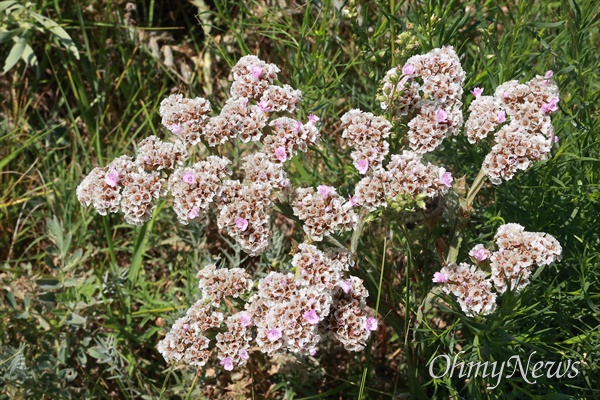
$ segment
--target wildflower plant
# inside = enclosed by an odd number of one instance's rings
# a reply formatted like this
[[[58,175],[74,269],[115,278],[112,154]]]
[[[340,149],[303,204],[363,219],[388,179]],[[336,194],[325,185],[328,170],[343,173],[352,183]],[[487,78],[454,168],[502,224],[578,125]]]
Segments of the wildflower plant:
[[[495,185],[512,178],[516,172],[548,157],[555,139],[550,115],[558,109],[559,93],[550,71],[523,84],[513,80],[500,85],[493,96],[484,96],[482,88],[473,88],[468,117],[462,116],[465,74],[456,51],[448,45],[414,57],[386,72],[378,99],[385,116],[354,109],[341,116],[342,137],[351,149],[351,163],[360,177],[352,193],[343,194],[345,189],[323,184],[312,187],[294,187],[286,172],[291,159],[320,143],[319,117],[312,114],[304,121],[297,118],[303,94],[288,85],[277,85],[279,68],[254,56],[244,56],[233,68],[230,96],[217,115],[208,100],[172,95],[162,101],[160,111],[164,128],[174,136],[171,142],[152,136],[139,143],[135,157],[121,156],[104,167],[95,168],[80,184],[76,193],[81,204],[94,207],[100,214],[123,212],[126,222],[140,226],[151,218],[158,200],[169,195],[178,221],[183,224],[194,223],[214,215],[219,230],[235,240],[249,256],[257,256],[269,249],[274,219],[279,212],[299,221],[305,234],[303,242],[293,247],[291,262],[282,270],[274,270],[255,278],[242,268],[229,269],[212,264],[204,266],[197,275],[202,296],[173,326],[157,348],[168,362],[182,362],[203,367],[214,351],[222,367],[228,371],[245,364],[254,348],[268,355],[287,352],[303,355],[315,355],[323,338],[332,338],[351,351],[363,351],[372,332],[379,328],[375,313],[367,305],[368,289],[352,271],[359,258],[357,243],[368,215],[389,207],[415,213],[424,201],[446,196],[455,184],[451,168],[433,164],[427,156],[449,138],[464,133],[470,143],[490,141],[491,149],[476,179],[458,206],[467,219],[471,205],[486,177]],[[493,314],[497,299],[508,290],[522,290],[530,280],[534,265],[549,265],[561,257],[561,245],[549,234],[528,232],[518,224],[505,224],[498,229],[493,246],[479,244],[470,251],[471,263],[457,261],[460,239],[452,243],[442,267],[432,278],[446,294],[453,295],[466,316]],[[238,162],[217,151],[230,140],[246,144],[244,156]],[[213,154],[201,160],[190,159],[200,145]],[[399,150],[391,154],[390,139]]]

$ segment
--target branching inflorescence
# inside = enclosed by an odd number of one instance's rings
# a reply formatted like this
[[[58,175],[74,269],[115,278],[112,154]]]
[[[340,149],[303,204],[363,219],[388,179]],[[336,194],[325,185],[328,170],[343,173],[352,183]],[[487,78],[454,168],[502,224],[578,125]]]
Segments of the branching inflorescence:
[[[323,337],[332,337],[350,351],[362,350],[378,323],[365,303],[368,293],[360,279],[349,274],[356,255],[343,248],[325,249],[324,238],[347,230],[360,235],[358,208],[371,212],[401,197],[424,199],[446,194],[454,181],[451,172],[424,160],[425,154],[438,148],[446,138],[459,134],[463,126],[462,99],[465,74],[453,47],[445,47],[411,58],[385,75],[379,100],[392,120],[356,109],[349,111],[342,117],[343,136],[352,148],[352,163],[362,178],[356,185],[354,195],[342,196],[334,186],[293,188],[284,167],[296,155],[319,143],[318,117],[311,114],[305,123],[294,118],[302,100],[301,91],[275,83],[279,69],[253,56],[245,56],[232,68],[233,81],[228,99],[218,115],[212,115],[211,104],[204,98],[189,99],[177,94],[162,100],[160,111],[163,126],[175,136],[171,143],[152,136],[138,144],[136,158],[121,156],[103,168],[94,168],[77,189],[78,200],[85,206],[92,205],[101,215],[122,211],[127,222],[139,226],[151,218],[158,199],[170,194],[178,222],[186,224],[214,215],[219,229],[234,239],[246,253],[254,257],[268,250],[276,202],[288,203],[305,230],[306,240],[295,248],[289,272],[271,272],[256,281],[242,268],[218,268],[213,264],[205,266],[198,274],[202,296],[173,327],[157,347],[167,361],[204,366],[213,350],[226,371],[246,363],[253,345],[266,354],[285,352],[313,355]],[[498,87],[495,96],[482,96],[482,90],[476,87],[465,129],[469,141],[473,143],[493,135],[492,149],[482,168],[495,184],[548,155],[554,136],[549,114],[557,110],[558,90],[549,73],[522,85],[513,80]],[[527,283],[533,265],[548,265],[560,257],[561,247],[550,235],[525,232],[522,227],[510,223],[500,228],[496,237],[497,252],[478,246],[470,254],[478,266],[490,267],[491,275],[474,265],[450,263],[435,275],[434,281],[444,283],[443,290],[456,296],[465,314],[489,314],[496,308],[495,297],[510,288],[522,289]],[[227,157],[212,155],[192,164],[189,159],[189,148],[201,144],[210,149],[234,140],[255,143],[260,149],[241,158],[238,171],[230,169],[233,164]],[[406,148],[399,153],[390,155],[390,143],[396,121],[406,119]]]

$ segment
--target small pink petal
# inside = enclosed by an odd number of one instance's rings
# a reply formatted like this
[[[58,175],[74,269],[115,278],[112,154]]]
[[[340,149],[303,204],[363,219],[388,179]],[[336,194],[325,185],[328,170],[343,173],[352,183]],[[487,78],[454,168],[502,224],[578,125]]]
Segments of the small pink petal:
[[[303,315],[303,317],[309,324],[314,325],[318,323],[319,322],[319,318],[315,310],[308,310],[310,311],[306,311]]]
[[[251,74],[255,79],[259,79],[263,72],[262,68],[257,66],[253,66],[251,69]]]
[[[247,351],[247,350],[242,348],[238,353],[241,360],[247,360],[249,359],[249,355]]]
[[[348,197],[349,197],[348,203],[349,201],[350,206],[354,207],[355,206],[358,204],[358,199],[356,195],[355,196],[351,196],[349,193]]]
[[[196,179],[194,174],[190,172],[184,172],[182,175],[182,180],[187,183],[189,184],[193,184],[196,183]]]
[[[447,187],[451,187],[452,186],[453,178],[451,173],[449,172],[445,172],[440,179],[440,182]]]
[[[479,261],[483,261],[487,259],[488,257],[488,253],[485,248],[480,248],[473,254],[474,258],[478,260]]]
[[[369,317],[366,321],[366,329],[369,331],[376,331],[378,327],[378,322],[375,318],[371,317]]]
[[[271,341],[275,341],[281,338],[282,334],[281,330],[277,329],[271,329],[267,331],[267,338]]]
[[[167,127],[173,134],[177,135],[181,133],[182,132],[182,128],[181,125],[177,124],[172,124]]]
[[[279,147],[275,150],[275,155],[277,159],[281,162],[285,162],[286,161],[288,157],[286,152],[286,148],[283,146]]]
[[[248,228],[248,222],[246,219],[239,217],[237,219],[236,217],[235,224],[236,226],[239,230],[244,231]]]
[[[327,198],[329,195],[330,191],[330,187],[326,185],[319,185],[317,191],[318,189],[318,193],[324,198]]]
[[[502,110],[497,113],[497,121],[498,123],[502,123],[506,121],[506,115],[505,111]]]
[[[310,124],[315,125],[320,119],[319,117],[314,114],[310,114],[308,118],[308,120]]]
[[[472,88],[471,93],[476,97],[474,98],[479,98],[482,94],[484,90],[483,88],[477,87],[473,89]]]
[[[199,215],[199,211],[197,207],[193,207],[188,214],[188,219],[194,219],[198,217]]]
[[[348,281],[343,281],[339,284],[342,289],[346,294],[350,292],[352,289],[352,283],[349,279]]]
[[[402,69],[403,74],[407,75],[411,75],[415,74],[416,70],[413,64],[405,64]]]
[[[106,183],[107,184],[112,187],[116,187],[119,180],[119,175],[117,171],[113,168],[105,177],[105,179],[104,179]]]
[[[448,276],[445,273],[441,272],[436,272],[435,271],[434,276],[432,281],[435,283],[444,283],[448,280]]]
[[[302,127],[302,123],[299,121],[298,121],[294,124],[294,128],[295,132],[299,132]]]
[[[233,370],[233,360],[229,357],[227,357],[220,361],[220,365],[222,365],[225,370],[229,371]]]
[[[243,328],[252,324],[252,319],[249,314],[244,312],[240,316],[240,323]]]
[[[544,76],[544,78],[548,79],[552,77],[554,74],[552,70],[548,70],[548,72],[547,70]]]
[[[270,109],[270,106],[267,101],[261,100],[261,101],[257,103],[259,110],[264,113]]]
[[[355,166],[359,172],[359,173],[364,174],[367,172],[369,165],[368,161],[365,159],[359,159],[355,164]]]
[[[448,119],[448,113],[443,109],[438,109],[436,113],[436,121],[439,123],[446,123],[448,122],[447,117]]]

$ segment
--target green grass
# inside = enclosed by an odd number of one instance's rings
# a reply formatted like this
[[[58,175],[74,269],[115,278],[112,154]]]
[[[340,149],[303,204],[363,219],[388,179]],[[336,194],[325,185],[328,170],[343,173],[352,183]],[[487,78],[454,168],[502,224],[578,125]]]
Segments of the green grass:
[[[0,398],[198,398],[203,394],[209,398],[390,398],[408,393],[414,398],[600,398],[598,354],[600,349],[600,229],[600,82],[600,15],[595,0],[472,2],[468,1],[362,2],[362,24],[344,17],[329,0],[282,9],[255,1],[215,2],[196,19],[197,8],[182,0],[138,2],[135,35],[125,24],[123,2],[59,1],[37,1],[36,10],[64,26],[79,50],[79,60],[40,31],[29,38],[40,63],[36,69],[20,63],[0,79],[0,351]],[[288,260],[289,245],[282,235],[274,250],[253,261],[216,233],[214,220],[191,226],[178,225],[168,204],[161,204],[150,223],[138,229],[125,224],[119,214],[102,217],[78,204],[74,190],[90,169],[133,151],[135,143],[150,135],[166,136],[158,117],[159,102],[175,88],[186,95],[207,97],[215,105],[225,100],[229,70],[241,55],[254,54],[281,67],[280,80],[304,92],[303,117],[314,111],[323,121],[323,143],[293,164],[288,172],[295,186],[334,184],[342,194],[351,193],[359,179],[341,137],[339,117],[353,107],[380,114],[375,98],[379,81],[393,64],[442,45],[454,45],[467,75],[466,90],[479,85],[489,93],[507,79],[527,80],[552,68],[561,92],[560,110],[552,119],[560,141],[551,158],[499,186],[485,185],[474,202],[475,210],[465,231],[459,260],[466,260],[469,245],[489,240],[503,222],[519,222],[529,231],[546,231],[557,238],[565,250],[560,264],[538,270],[532,283],[520,296],[505,296],[497,312],[487,318],[468,318],[451,308],[433,304],[431,277],[444,259],[435,249],[452,241],[457,216],[453,214],[456,196],[447,197],[441,218],[430,225],[407,223],[411,215],[389,210],[368,222],[358,244],[358,267],[352,272],[364,279],[382,326],[363,353],[349,353],[333,342],[326,342],[315,361],[301,358],[269,359],[255,352],[251,362],[237,374],[224,374],[216,361],[202,370],[167,366],[155,347],[171,325],[199,296],[195,274],[206,261],[221,257],[223,265],[241,264],[260,274],[278,260]],[[503,381],[495,391],[485,391],[485,381],[429,377],[428,362],[437,355],[457,353],[459,345],[466,360],[486,359],[505,360],[513,354],[527,355],[535,349],[538,359],[586,361],[576,379],[540,379],[533,386],[518,378]],[[463,136],[450,139],[431,159],[472,183],[488,149],[469,145]],[[149,45],[152,34],[174,51],[175,68],[153,56]],[[404,32],[413,33],[420,45],[408,52],[389,38]],[[188,79],[181,75],[181,62],[193,71]],[[445,325],[433,325],[434,318],[444,321]]]

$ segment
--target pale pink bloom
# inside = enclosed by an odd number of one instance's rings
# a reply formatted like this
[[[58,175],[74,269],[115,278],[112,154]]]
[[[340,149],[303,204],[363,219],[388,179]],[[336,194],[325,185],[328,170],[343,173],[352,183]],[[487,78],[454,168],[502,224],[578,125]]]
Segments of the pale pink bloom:
[[[184,172],[182,175],[182,180],[187,183],[189,184],[193,184],[196,183],[196,179],[194,174],[190,172]]]
[[[486,260],[488,257],[488,253],[484,247],[478,249],[473,253],[473,257],[479,261],[481,262],[482,261]]]
[[[348,194],[349,200],[348,199],[350,206],[354,207],[355,206],[358,204],[358,200],[357,196],[353,196],[349,195]]]
[[[185,323],[182,327],[184,331],[187,331],[189,328],[189,324]]]
[[[473,298],[469,296],[469,297],[466,298],[464,302],[465,302],[466,305],[469,305],[473,300]]]
[[[547,70],[544,76],[544,78],[548,79],[552,77],[554,73],[553,72],[552,70],[548,70],[548,72]]]
[[[255,79],[259,79],[263,72],[262,68],[261,68],[258,66],[253,66],[251,69],[251,74]]]
[[[116,187],[119,180],[119,175],[117,171],[113,168],[106,176],[104,180],[105,180],[106,184],[107,184],[112,187]]]
[[[243,328],[252,324],[252,319],[249,314],[244,312],[240,316],[240,322],[242,326]]]
[[[315,125],[320,119],[319,117],[314,114],[310,114],[308,118],[310,124]]]
[[[281,181],[280,186],[284,188],[288,187],[289,185],[290,187],[290,181],[289,179],[285,179]]]
[[[241,100],[241,102],[243,106],[247,106],[248,102],[248,99],[244,97]]]
[[[309,353],[312,357],[313,356],[317,353],[317,349],[316,348],[311,348],[313,349],[310,349]]]
[[[146,162],[150,161],[150,157],[146,155],[143,157],[144,162]]]
[[[347,280],[349,281],[342,281],[340,284],[340,286],[345,293],[349,293],[352,289],[352,285],[351,281]]]
[[[264,113],[270,109],[270,106],[267,101],[261,100],[261,101],[257,103],[259,110]]]
[[[474,98],[479,98],[482,94],[484,90],[483,88],[477,87],[472,90],[471,89],[471,93],[476,97]]]
[[[281,338],[282,334],[281,330],[274,328],[276,329],[271,329],[267,331],[267,338],[271,341],[275,341]]]
[[[558,143],[559,139],[557,136],[554,136],[554,143]]]
[[[435,283],[444,283],[448,280],[448,276],[445,273],[441,272],[436,272],[435,271],[434,276],[432,281]]]
[[[246,219],[239,217],[237,219],[236,217],[235,224],[236,226],[239,230],[244,231],[248,228],[248,222]]]
[[[369,317],[366,321],[366,330],[370,331],[374,331],[377,330],[378,326],[378,322],[375,318],[371,317]]]
[[[368,169],[369,165],[368,161],[365,159],[359,159],[355,164],[355,166],[359,172],[359,173],[364,174],[365,174]]]
[[[248,350],[241,348],[243,349],[240,349],[239,353],[238,353],[241,360],[247,360],[249,359],[249,355],[247,351]]]
[[[295,132],[299,132],[302,127],[302,123],[299,121],[297,121],[294,126],[294,128]]]
[[[436,121],[439,123],[446,123],[448,122],[447,117],[448,119],[448,113],[443,109],[438,109],[436,113]]]
[[[282,147],[278,147],[275,151],[275,155],[277,159],[281,162],[285,162],[287,159],[287,155],[286,150],[284,146],[280,146]]]
[[[505,111],[502,110],[497,113],[497,121],[498,123],[502,123],[506,121],[506,115]]]
[[[440,182],[447,187],[451,187],[452,186],[453,178],[451,173],[449,172],[445,172],[440,179]]]
[[[319,318],[315,310],[308,310],[310,311],[306,311],[303,315],[303,317],[309,324],[314,325],[318,323],[319,323]]]
[[[413,75],[416,71],[414,65],[410,64],[405,64],[402,69],[403,74],[408,75]]]
[[[177,135],[181,133],[182,129],[182,127],[178,124],[171,124],[168,128],[173,134]]]
[[[228,371],[232,371],[233,369],[233,360],[229,357],[227,357],[220,361],[220,365],[222,365],[224,369]]]
[[[193,219],[198,217],[199,215],[199,211],[197,207],[195,207],[191,209],[191,210],[188,214],[188,219]]]
[[[558,110],[558,108],[557,104],[559,100],[558,98],[552,98],[549,102],[543,105],[542,104],[541,110],[542,112],[547,114]]]
[[[321,185],[319,186],[318,187],[318,192],[323,198],[327,198],[329,195],[330,191],[330,187],[326,185]]]

